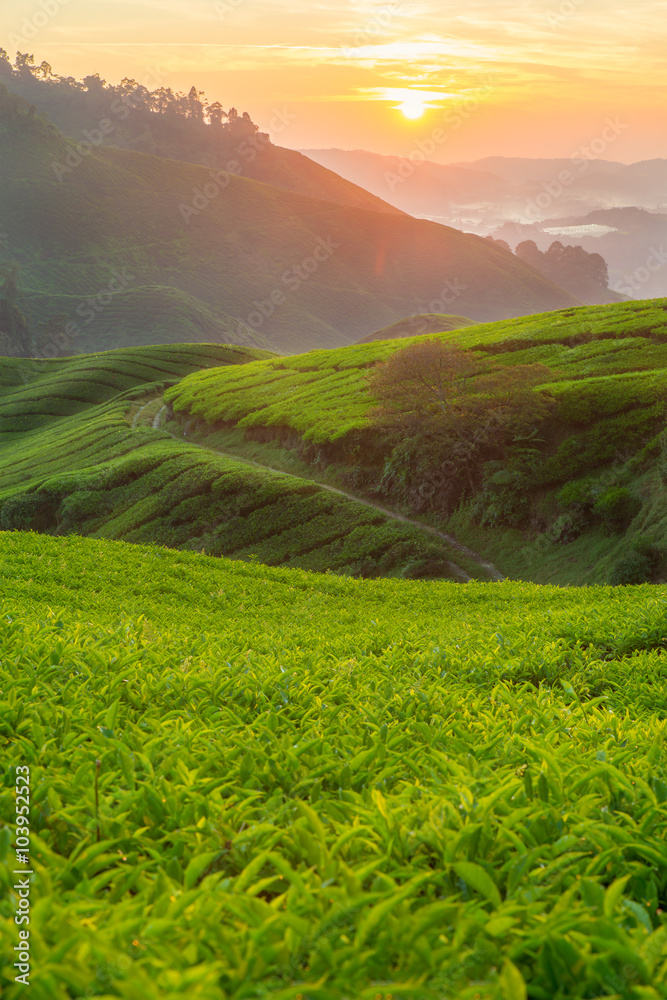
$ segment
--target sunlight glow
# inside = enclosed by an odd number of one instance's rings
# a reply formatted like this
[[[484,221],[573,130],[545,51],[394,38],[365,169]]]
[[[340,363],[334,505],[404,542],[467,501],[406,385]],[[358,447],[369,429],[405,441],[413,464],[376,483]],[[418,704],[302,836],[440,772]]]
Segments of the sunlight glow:
[[[418,97],[401,104],[401,110],[406,118],[420,118],[426,110],[426,105],[421,102]]]
[[[426,105],[421,101],[419,97],[413,97],[401,104],[400,109],[403,114],[406,118],[415,120],[421,117],[426,109]]]

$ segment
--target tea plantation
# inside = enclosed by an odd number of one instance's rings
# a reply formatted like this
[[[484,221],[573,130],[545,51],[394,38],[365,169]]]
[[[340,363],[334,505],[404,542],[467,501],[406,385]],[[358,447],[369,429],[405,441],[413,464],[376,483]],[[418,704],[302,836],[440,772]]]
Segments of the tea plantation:
[[[168,346],[126,349],[47,362],[4,358],[0,391],[0,529],[86,535],[158,544],[251,560],[359,575],[435,576],[462,579],[488,575],[473,564],[460,569],[461,556],[447,541],[395,520],[381,512],[325,490],[314,482],[254,468],[191,445],[150,426],[136,425],[143,406],[191,371],[205,368],[238,367],[268,355],[266,351],[219,345]]]
[[[502,364],[542,363],[562,376],[562,381],[544,387],[560,395],[562,419],[577,432],[577,425],[599,423],[588,435],[593,441],[617,413],[633,410],[623,420],[623,430],[632,438],[636,428],[645,429],[649,412],[652,416],[664,401],[667,384],[667,299],[584,307],[470,326],[439,335],[469,350],[478,350]],[[404,338],[397,340],[374,341],[332,350],[318,350],[287,358],[282,357],[253,362],[243,367],[196,372],[169,390],[165,396],[176,413],[189,414],[213,424],[226,420],[244,427],[283,427],[318,445],[349,438],[354,442],[369,425],[368,416],[374,402],[365,385],[368,368],[391,353],[424,338]],[[588,401],[585,407],[577,405],[581,395]]]
[[[376,404],[369,391],[368,374],[375,364],[421,338],[374,341],[332,351],[313,351],[296,357],[259,360],[240,367],[195,372],[164,393],[177,423],[194,420],[198,440],[283,467],[297,465],[280,457],[289,454],[325,470],[329,480],[413,514],[423,515],[492,560],[505,575],[541,582],[567,584],[665,582],[667,573],[667,299],[568,310],[445,331],[432,337],[476,351],[502,365],[541,363],[551,374],[536,390],[555,401],[548,417],[533,429],[531,437],[481,460],[475,471],[475,487],[453,504],[439,503],[436,464],[432,484],[393,456],[370,412]],[[610,520],[603,515],[615,503],[624,516]],[[452,473],[440,475],[442,485]]]
[[[3,998],[49,1000],[96,996],[132,1000],[391,1000],[548,1000],[572,998],[659,1000],[667,996],[667,660],[667,601],[662,587],[568,589],[512,583],[456,585],[445,581],[364,580],[263,566],[106,540],[3,531],[0,535],[0,737],[2,741],[0,859]],[[15,768],[30,772],[30,990],[15,982]]]

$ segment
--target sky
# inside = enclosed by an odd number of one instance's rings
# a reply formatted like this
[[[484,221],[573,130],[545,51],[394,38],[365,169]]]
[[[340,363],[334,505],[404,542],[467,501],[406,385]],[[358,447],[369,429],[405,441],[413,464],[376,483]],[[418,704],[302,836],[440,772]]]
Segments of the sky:
[[[204,90],[208,99],[245,112],[278,144],[294,148],[365,149],[404,156],[426,148],[430,159],[443,163],[465,161],[492,155],[569,158],[589,148],[600,158],[625,162],[667,156],[665,85],[667,81],[667,0],[516,0],[512,3],[469,0],[193,0],[1,0],[0,42],[13,60],[16,50],[33,53],[37,64],[46,59],[57,73],[79,77],[97,72],[110,83],[128,76],[147,86]]]

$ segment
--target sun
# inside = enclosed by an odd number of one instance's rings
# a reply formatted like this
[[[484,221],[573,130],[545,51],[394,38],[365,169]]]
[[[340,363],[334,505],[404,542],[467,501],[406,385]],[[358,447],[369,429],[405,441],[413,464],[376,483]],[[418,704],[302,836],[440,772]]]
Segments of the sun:
[[[415,96],[410,98],[400,105],[400,110],[406,118],[414,120],[421,118],[426,109],[426,106],[420,98]]]

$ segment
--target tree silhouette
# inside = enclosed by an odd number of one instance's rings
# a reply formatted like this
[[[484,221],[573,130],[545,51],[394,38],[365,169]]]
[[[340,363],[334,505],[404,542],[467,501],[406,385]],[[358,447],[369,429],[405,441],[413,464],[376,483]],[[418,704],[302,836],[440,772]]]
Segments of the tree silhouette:
[[[454,343],[446,344],[437,339],[431,339],[394,352],[385,362],[373,367],[368,379],[370,391],[379,402],[372,416],[376,426],[394,446],[392,457],[394,465],[407,480],[429,479],[433,473],[446,473],[455,484],[457,498],[467,488],[473,492],[484,460],[494,457],[514,434],[530,430],[545,417],[552,403],[533,388],[554,378],[550,370],[541,364],[500,366],[480,354],[462,349]]]
[[[516,246],[516,256],[549,279],[565,288],[574,294],[583,298],[594,298],[607,289],[609,280],[607,264],[600,254],[587,252],[580,246],[565,245],[559,241],[554,241],[545,252],[541,252],[533,240],[525,240]]]

